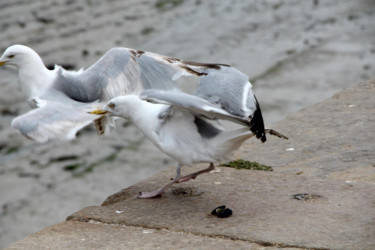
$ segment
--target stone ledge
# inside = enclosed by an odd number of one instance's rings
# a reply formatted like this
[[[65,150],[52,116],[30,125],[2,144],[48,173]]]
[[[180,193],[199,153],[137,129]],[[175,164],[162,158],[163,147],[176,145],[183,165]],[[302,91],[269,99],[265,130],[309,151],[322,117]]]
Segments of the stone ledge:
[[[210,249],[214,248],[219,249],[225,248],[246,249],[261,249],[262,247],[256,244],[251,243],[220,238],[212,238],[163,230],[151,229],[118,225],[87,223],[72,221],[66,221],[47,228],[20,241],[6,249],[102,249],[195,249]]]
[[[171,248],[200,248],[205,249],[216,248],[257,249],[266,247],[273,248],[350,249],[375,249],[375,243],[375,174],[374,159],[375,145],[372,138],[375,133],[375,105],[373,99],[375,95],[375,82],[371,81],[343,91],[329,99],[293,114],[284,120],[274,124],[273,127],[291,138],[287,141],[271,138],[264,145],[250,140],[237,152],[237,157],[257,161],[274,167],[275,172],[268,172],[222,168],[217,172],[203,175],[193,181],[177,185],[168,191],[160,198],[145,200],[136,198],[139,191],[147,191],[157,188],[174,176],[175,169],[171,168],[111,196],[100,206],[88,207],[68,217],[68,221],[52,226],[11,245],[8,249],[43,248]],[[211,210],[220,205],[225,205],[233,210],[233,216],[222,219],[210,215]],[[306,194],[306,199],[293,199],[294,194]],[[206,166],[200,165],[183,171],[189,172]]]

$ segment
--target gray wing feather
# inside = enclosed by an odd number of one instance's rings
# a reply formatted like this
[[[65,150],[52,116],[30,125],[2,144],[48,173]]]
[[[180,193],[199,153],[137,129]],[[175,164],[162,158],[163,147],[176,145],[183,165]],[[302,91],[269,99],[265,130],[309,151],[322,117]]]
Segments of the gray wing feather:
[[[89,114],[86,112],[94,107],[89,105],[88,105],[87,109],[82,107],[75,107],[57,102],[46,102],[43,107],[32,110],[27,113],[17,117],[12,120],[11,126],[25,136],[38,142],[46,142],[50,140],[69,140],[74,139],[77,132],[78,131],[98,118],[98,116]]]
[[[217,106],[200,97],[180,92],[176,92],[157,90],[149,89],[151,90],[146,90],[141,93],[140,97],[144,100],[156,103],[171,105],[178,108],[187,110],[193,114],[202,116],[209,119],[220,119],[229,120],[241,124],[249,126],[249,120],[238,117],[231,114]]]
[[[236,116],[247,117],[252,115],[256,108],[255,98],[251,89],[251,85],[248,80],[248,76],[232,67],[225,67],[225,66],[218,69],[206,69],[204,72],[208,73],[201,77],[200,84],[195,94],[196,95],[213,103],[219,104],[226,111]]]
[[[74,100],[81,102],[91,102],[96,100],[107,101],[116,96],[139,92],[145,89],[151,88],[156,89],[175,89],[174,81],[181,75],[182,69],[166,61],[162,56],[148,52],[142,52],[125,48],[114,48],[110,50],[94,64],[86,70],[77,72],[66,71],[60,68],[57,73],[57,77],[53,86],[60,90]]]
[[[151,53],[147,52],[136,59],[140,69],[140,75],[142,83],[144,89],[154,89],[171,90],[176,88],[174,81],[180,77],[182,69],[177,67],[174,65],[164,60],[163,60],[161,56],[157,57]]]
[[[93,65],[84,71],[74,72],[59,69],[55,82],[54,87],[59,89],[74,100],[81,102],[91,102],[97,100],[106,101],[118,95],[122,95],[141,90],[137,66],[133,55],[126,48],[114,48],[109,51]]]

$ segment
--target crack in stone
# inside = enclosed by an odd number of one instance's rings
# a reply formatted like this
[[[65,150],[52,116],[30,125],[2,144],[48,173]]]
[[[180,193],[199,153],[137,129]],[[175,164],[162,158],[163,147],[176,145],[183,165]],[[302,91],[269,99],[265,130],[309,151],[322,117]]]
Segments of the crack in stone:
[[[147,229],[158,231],[162,231],[176,233],[193,235],[194,236],[212,238],[217,238],[235,241],[241,241],[249,243],[256,244],[263,247],[267,247],[290,248],[299,248],[311,250],[329,250],[329,248],[311,248],[302,246],[285,244],[283,243],[275,243],[263,241],[251,240],[234,237],[213,234],[211,235],[199,233],[180,230],[171,230],[167,228],[161,227],[152,227],[140,224],[127,224],[111,223],[103,222],[97,219],[77,217],[70,217],[70,216],[66,219],[69,220],[83,222],[94,224],[98,224],[114,226],[132,227],[136,228]]]

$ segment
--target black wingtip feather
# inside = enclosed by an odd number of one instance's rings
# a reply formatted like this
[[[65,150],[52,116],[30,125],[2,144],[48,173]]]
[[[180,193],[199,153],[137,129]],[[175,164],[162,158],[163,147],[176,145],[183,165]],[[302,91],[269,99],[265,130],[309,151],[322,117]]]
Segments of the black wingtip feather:
[[[266,135],[265,130],[264,123],[260,107],[258,102],[255,96],[254,96],[256,103],[256,109],[254,113],[250,122],[250,130],[257,136],[255,137],[259,139],[263,142],[267,141],[266,140]]]

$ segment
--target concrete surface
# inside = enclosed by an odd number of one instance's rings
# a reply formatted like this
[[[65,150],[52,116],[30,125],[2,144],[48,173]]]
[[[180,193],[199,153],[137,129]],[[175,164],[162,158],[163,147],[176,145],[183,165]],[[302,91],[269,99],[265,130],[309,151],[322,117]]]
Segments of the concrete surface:
[[[169,168],[150,178],[108,197],[101,206],[93,206],[85,208],[69,216],[66,222],[50,227],[9,246],[8,249],[45,248],[119,248],[127,246],[143,249],[157,248],[168,249],[180,248],[191,249],[197,248],[208,249],[213,247],[219,249],[301,248],[314,249],[375,249],[375,169],[374,160],[375,144],[373,138],[375,131],[375,103],[373,99],[375,92],[375,80],[345,90],[322,102],[293,114],[272,127],[291,137],[287,141],[272,137],[264,144],[245,144],[237,154],[237,158],[249,158],[274,167],[274,172],[268,172],[222,168],[189,182],[176,185],[159,198],[145,200],[136,198],[139,191],[147,191],[158,187],[168,181],[174,174],[175,168]],[[210,215],[211,210],[220,205],[225,205],[233,210],[232,217],[221,219]],[[205,166],[201,165],[190,168],[185,168],[183,172],[190,172]]]
[[[86,223],[74,221],[69,221],[49,227],[42,231],[35,234],[32,240],[28,239],[22,240],[17,244],[10,247],[7,249],[102,249],[208,249],[240,249],[262,249],[257,244],[216,237],[207,237],[196,235],[170,231],[165,229],[160,230],[120,225],[115,225],[91,223]],[[103,239],[100,235],[104,234],[109,238]],[[166,246],[167,241],[170,245]]]

